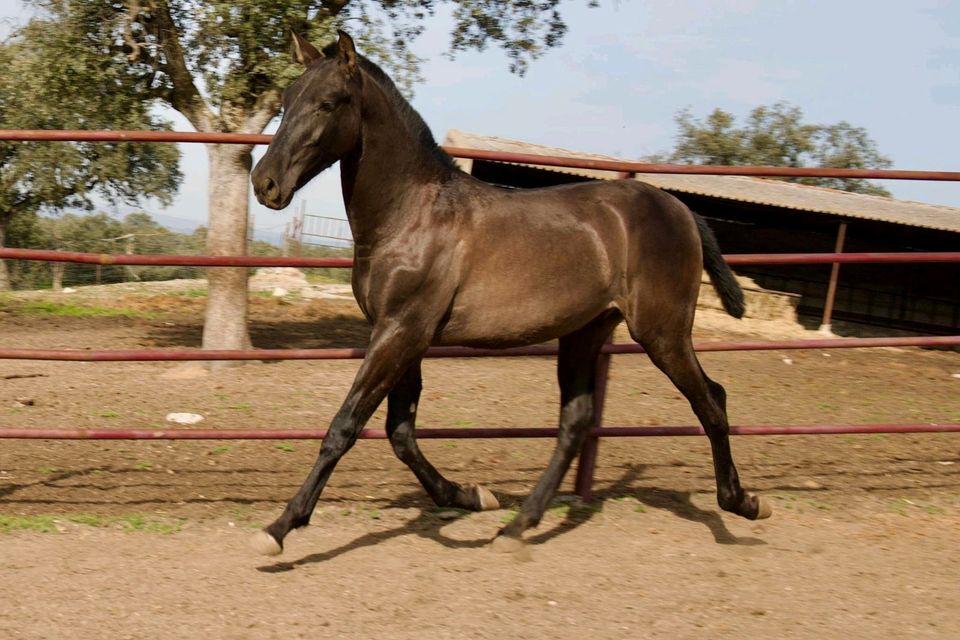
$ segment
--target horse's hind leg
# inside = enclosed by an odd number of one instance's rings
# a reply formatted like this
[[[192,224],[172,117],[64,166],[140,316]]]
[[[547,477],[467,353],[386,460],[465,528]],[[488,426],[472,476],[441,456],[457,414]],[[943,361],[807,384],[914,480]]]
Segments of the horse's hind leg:
[[[614,312],[600,316],[584,327],[560,339],[557,372],[561,395],[561,408],[558,441],[548,466],[533,491],[524,502],[515,519],[500,531],[500,535],[512,538],[519,539],[524,531],[538,524],[575,456],[579,452],[590,429],[595,424],[594,391],[598,355],[606,339],[621,319],[619,313]]]
[[[387,431],[392,447],[398,458],[408,465],[431,497],[438,506],[447,506],[480,511],[499,508],[499,503],[490,491],[478,485],[461,486],[444,478],[426,458],[418,447],[414,434],[415,428],[416,412],[422,386],[421,367],[418,361],[407,370],[388,396]]]
[[[729,441],[729,427],[726,409],[726,395],[723,387],[706,376],[695,354],[689,334],[662,334],[650,337],[641,343],[656,366],[666,374],[687,399],[702,425],[711,443],[717,486],[717,497],[720,508],[750,519],[768,518],[771,513],[769,505],[758,497],[747,493],[742,489],[733,459]]]

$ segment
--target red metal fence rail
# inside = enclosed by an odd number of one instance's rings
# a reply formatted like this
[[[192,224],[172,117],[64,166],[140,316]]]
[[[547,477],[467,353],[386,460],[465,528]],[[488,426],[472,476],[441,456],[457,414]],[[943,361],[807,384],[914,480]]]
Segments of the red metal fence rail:
[[[583,158],[558,157],[446,147],[446,152],[458,157],[494,161],[603,170],[624,173],[658,173],[960,181],[960,172],[725,166],[666,165]],[[0,349],[0,359],[22,359],[72,361],[149,361],[325,359],[363,358],[364,349],[202,351],[198,350],[106,351]],[[345,258],[288,258],[125,255],[92,254],[0,248],[0,259],[46,260],[105,265],[228,266],[352,267],[352,261]],[[0,438],[35,439],[321,439],[326,431],[309,429],[267,430],[219,429],[215,430],[61,429],[0,428]],[[220,134],[141,131],[58,131],[0,130],[0,140],[23,141],[175,142],[268,144],[272,136],[259,134]],[[697,351],[716,351],[848,348],[890,346],[959,346],[960,336],[836,339],[696,343]],[[910,253],[832,253],[776,255],[758,254],[725,256],[729,264],[808,264],[960,262],[960,252]],[[868,425],[768,425],[731,427],[734,435],[769,435],[960,432],[960,424],[876,424]],[[602,427],[602,411],[597,411],[597,420],[580,461],[576,482],[577,493],[589,498],[599,437],[682,436],[703,434],[700,426],[634,427]],[[557,428],[418,429],[418,438],[521,438],[557,436]],[[440,347],[429,350],[428,357],[546,356],[557,354],[554,346],[544,345],[516,349],[492,350]],[[598,374],[598,407],[605,389],[609,355],[642,352],[635,344],[609,344],[604,347]],[[383,430],[365,430],[360,437],[370,439],[386,438]]]
[[[171,361],[336,359],[356,359],[365,357],[365,349],[287,349],[216,351],[206,350],[79,350],[47,349],[0,349],[0,359],[52,360],[77,362],[132,361],[144,362]],[[2,428],[0,438],[35,439],[318,439],[324,437],[326,431],[313,429],[261,430],[219,429],[215,430],[69,429]],[[93,264],[176,265],[199,266],[302,266],[351,267],[350,259],[330,259],[117,255],[0,249],[0,258],[66,261]],[[937,346],[941,347],[960,346],[960,336],[923,336],[919,337],[847,338],[768,341],[720,341],[696,342],[695,347],[698,352],[765,350]],[[726,256],[730,264],[823,264],[838,261],[866,263],[960,262],[960,252],[910,253],[752,255]],[[764,425],[731,427],[734,435],[792,435],[878,433],[927,433],[960,432],[960,424],[875,424],[871,425]],[[576,481],[577,493],[589,496],[598,440],[602,437],[682,436],[703,434],[702,428],[695,426],[636,427],[601,427],[598,411],[598,421],[589,438],[579,465]],[[418,430],[421,438],[524,438],[557,436],[557,428],[444,428]],[[453,347],[436,347],[429,350],[428,357],[492,357],[555,356],[558,350],[553,344],[500,350]],[[604,359],[614,354],[643,353],[643,349],[637,344],[606,344],[603,349]],[[383,430],[365,430],[361,437],[367,439],[386,438]],[[605,390],[604,378],[597,387],[602,394]],[[601,378],[607,369],[604,365],[599,369]]]
[[[102,254],[11,248],[0,248],[0,259],[18,259],[101,265],[156,266],[234,267],[350,268],[354,265],[352,259],[325,257],[317,258],[293,257],[155,255]],[[748,254],[734,254],[723,256],[729,265],[763,264],[821,264],[844,263],[855,264],[960,262],[960,252],[869,252],[861,253]]]
[[[550,166],[602,170],[627,173],[660,173],[726,175],[778,177],[834,177],[839,178],[949,181],[960,181],[960,172],[939,171],[861,169],[776,167],[770,166],[739,166],[662,164],[505,152],[453,147],[443,147],[453,156],[462,158]],[[189,132],[147,131],[21,130],[0,130],[0,140],[19,141],[164,142],[248,144],[268,144],[273,136],[264,134],[206,133]]]

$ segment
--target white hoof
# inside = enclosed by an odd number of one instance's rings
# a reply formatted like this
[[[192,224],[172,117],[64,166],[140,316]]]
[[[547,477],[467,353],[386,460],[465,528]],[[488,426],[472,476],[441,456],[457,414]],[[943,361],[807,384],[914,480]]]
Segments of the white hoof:
[[[492,492],[485,488],[479,485],[475,485],[474,488],[476,492],[480,506],[480,509],[484,511],[492,510],[496,510],[500,508],[499,502]]]
[[[262,530],[255,533],[250,539],[250,545],[258,554],[269,556],[275,556],[282,554],[282,546],[276,541],[274,537],[265,531]]]
[[[757,498],[758,502],[758,513],[756,517],[757,520],[770,518],[772,514],[772,507],[768,501],[758,496]]]

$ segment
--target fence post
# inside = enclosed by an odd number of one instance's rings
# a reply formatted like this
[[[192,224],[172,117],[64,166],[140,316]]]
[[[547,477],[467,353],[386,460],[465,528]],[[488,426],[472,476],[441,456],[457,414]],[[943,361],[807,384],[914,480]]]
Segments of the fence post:
[[[583,443],[579,458],[575,481],[575,493],[580,496],[583,500],[588,501],[592,499],[592,487],[600,437],[591,433]],[[601,428],[611,356],[605,352],[598,355],[594,391],[594,422],[590,431]],[[604,344],[613,344],[613,331],[607,338]]]
[[[832,314],[838,283],[838,279],[840,267],[839,263],[833,262],[825,302],[823,314],[819,331],[823,333],[831,333]],[[839,226],[836,241],[834,253],[839,253],[843,252],[847,227],[847,222],[842,222]]]

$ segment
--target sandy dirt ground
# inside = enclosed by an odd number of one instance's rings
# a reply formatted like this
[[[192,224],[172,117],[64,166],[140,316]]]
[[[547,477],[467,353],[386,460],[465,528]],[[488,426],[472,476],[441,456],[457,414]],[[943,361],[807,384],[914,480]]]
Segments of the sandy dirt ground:
[[[539,476],[553,445],[547,440],[433,440],[420,442],[427,456],[453,480],[483,483],[500,498],[502,509],[476,514],[437,509],[383,441],[362,441],[341,461],[309,526],[291,536],[280,558],[257,557],[246,545],[252,532],[275,517],[302,481],[316,454],[316,441],[110,442],[0,440],[0,638],[300,638],[583,638],[960,638],[960,435],[919,435],[735,437],[733,450],[745,485],[771,499],[774,518],[754,523],[721,513],[715,503],[708,443],[700,437],[610,439],[600,444],[595,501],[585,505],[572,497],[570,478],[523,553],[500,554],[488,544]],[[0,428],[172,428],[165,415],[183,411],[205,416],[196,428],[324,428],[345,394],[357,361],[257,363],[206,374],[181,365],[60,363],[0,360]],[[733,424],[957,423],[960,415],[960,354],[950,351],[877,349],[703,354],[704,368],[727,388]],[[202,301],[188,282],[180,292],[97,287],[56,299],[89,308],[135,310],[137,317],[63,317],[24,306],[50,295],[19,294],[0,301],[0,346],[46,348],[181,348],[198,344]],[[550,426],[558,410],[551,358],[427,361],[420,426]],[[255,296],[252,311],[253,340],[260,347],[363,346],[368,333],[351,300]],[[683,425],[695,420],[686,402],[642,355],[614,357],[605,421],[609,425]],[[783,323],[732,323],[705,312],[696,332],[701,339],[798,337],[803,331]],[[382,411],[369,426],[382,429]]]

